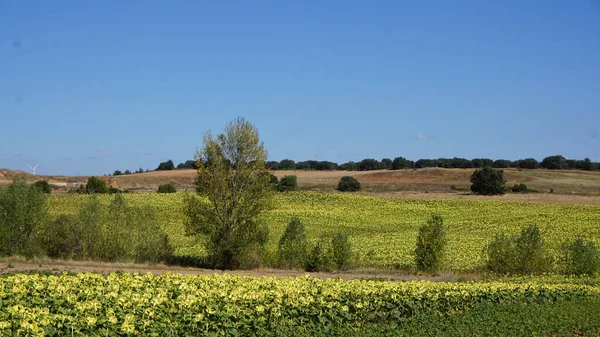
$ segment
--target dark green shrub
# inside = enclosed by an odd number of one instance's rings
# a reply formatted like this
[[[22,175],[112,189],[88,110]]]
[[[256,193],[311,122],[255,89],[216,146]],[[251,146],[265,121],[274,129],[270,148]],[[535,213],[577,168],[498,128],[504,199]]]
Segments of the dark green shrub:
[[[110,186],[108,188],[108,193],[111,194],[115,194],[122,193],[123,191],[117,188]]]
[[[579,237],[574,240],[574,241],[563,244],[561,260],[563,267],[563,272],[568,275],[585,275],[592,276],[596,274],[600,271],[600,256],[597,248],[594,242],[590,241],[585,241]]]
[[[519,183],[521,184],[516,184],[511,188],[512,192],[517,193],[525,193],[529,191],[529,189],[527,185],[523,183]]]
[[[308,249],[308,243],[304,227],[299,218],[293,217],[286,227],[285,231],[279,242],[278,251],[278,265],[282,268],[300,268],[306,265]]]
[[[430,272],[435,272],[440,269],[444,257],[447,244],[447,237],[444,226],[442,217],[439,215],[433,215],[429,221],[420,227],[417,239],[416,248],[414,252],[415,262],[418,270]]]
[[[352,254],[352,246],[349,240],[349,236],[347,234],[340,232],[333,234],[332,241],[332,259],[338,269],[342,270],[345,269],[350,269],[353,252]]]
[[[106,182],[99,178],[94,176],[93,176],[88,179],[86,186],[86,193],[91,194],[102,194],[107,193],[109,192],[109,188],[106,184]]]
[[[337,189],[338,190],[342,192],[351,192],[360,191],[361,189],[361,185],[359,181],[353,177],[349,176],[345,176],[340,179]]]
[[[116,170],[113,172],[113,176],[119,176],[124,174],[120,171],[120,170]]]
[[[505,186],[506,181],[504,179],[502,170],[497,170],[493,168],[489,167],[483,167],[485,168],[475,170],[470,180],[472,184],[471,187],[471,191],[476,194],[487,195],[497,195],[505,193]]]
[[[156,167],[155,171],[175,170],[175,166],[172,160],[169,160],[165,162],[161,162],[157,168]]]
[[[48,217],[47,200],[47,195],[39,188],[33,185],[29,185],[23,180],[17,178],[5,189],[0,189],[0,255],[20,255],[31,256],[37,253],[38,248],[36,244],[36,234],[43,225]]]
[[[315,243],[315,244],[309,252],[305,267],[305,270],[309,272],[327,271],[329,270],[330,260],[329,252],[326,241],[321,240]]]
[[[279,169],[282,170],[294,170],[296,169],[296,165],[295,161],[288,159],[284,159],[279,162]]]
[[[51,188],[47,180],[41,180],[36,182],[32,184],[39,189],[44,193],[49,194],[51,194]]]
[[[176,189],[174,185],[170,183],[166,183],[168,184],[163,184],[159,185],[157,192],[158,193],[176,193]]]
[[[493,168],[499,168],[504,169],[502,168],[507,168],[511,167],[511,161],[509,160],[498,159],[493,162],[492,165]]]
[[[536,169],[539,167],[539,163],[536,159],[532,158],[524,158],[526,159],[518,160],[516,163],[518,168],[527,169]]]
[[[392,169],[393,161],[389,158],[383,158],[380,163],[380,169]]]
[[[297,184],[297,176],[293,175],[286,175],[280,179],[279,184],[278,190],[281,192],[293,191],[298,189]]]
[[[531,225],[522,229],[520,235],[516,237],[509,237],[503,234],[499,234],[495,235],[491,242],[485,247],[484,252],[486,260],[486,268],[491,271],[502,274],[537,274],[550,271],[552,267],[553,259],[545,247],[543,239],[538,227],[534,225]]]
[[[379,169],[381,164],[375,159],[363,159],[362,161],[358,163],[358,169],[361,171],[377,170]]]

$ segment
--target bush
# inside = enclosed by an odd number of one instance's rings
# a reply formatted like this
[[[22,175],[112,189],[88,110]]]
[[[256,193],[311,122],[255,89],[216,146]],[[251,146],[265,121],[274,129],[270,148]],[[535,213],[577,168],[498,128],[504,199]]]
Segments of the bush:
[[[484,168],[475,170],[470,180],[472,184],[471,187],[471,191],[474,193],[484,195],[499,195],[505,193],[505,186],[504,186],[506,182],[503,177],[503,170],[497,170],[493,168],[489,167],[484,167]]]
[[[517,162],[517,166],[518,168],[527,169],[536,169],[539,167],[539,163],[536,159],[532,158],[524,158],[526,159],[518,160]]]
[[[551,156],[544,158],[540,164],[541,167],[548,169],[567,169],[568,167],[567,160],[561,155],[553,155],[555,156]]]
[[[424,271],[431,272],[435,272],[440,269],[447,245],[447,238],[442,217],[439,215],[433,215],[428,222],[420,227],[417,239],[416,248],[414,252],[415,262],[418,269]]]
[[[537,274],[547,272],[552,268],[553,259],[544,246],[544,242],[538,227],[534,224],[522,229],[519,237],[509,237],[502,233],[495,235],[491,242],[485,247],[484,252],[486,256],[486,268],[491,271],[502,274]]]
[[[511,188],[512,192],[517,193],[525,193],[529,191],[529,189],[527,185],[523,183],[519,183],[521,184],[516,184]]]
[[[600,271],[600,255],[594,242],[590,241],[585,241],[579,237],[574,240],[574,241],[563,244],[562,249],[562,256],[561,261],[564,267],[563,272],[568,275],[585,275],[592,276],[596,274]]]
[[[108,186],[107,188],[106,182],[99,178],[94,176],[93,176],[88,179],[86,186],[86,193],[91,194],[101,194],[108,193],[109,191]]]
[[[347,234],[340,232],[333,234],[332,241],[332,259],[336,266],[339,270],[348,269],[351,267],[352,254],[352,246],[349,240],[349,236]]]
[[[307,241],[305,229],[299,218],[295,217],[294,216],[288,224],[279,242],[278,251],[278,265],[282,268],[300,268],[306,265],[308,249],[308,241]]]
[[[507,168],[511,167],[511,162],[512,161],[508,160],[498,159],[500,160],[496,160],[492,163],[492,167],[495,168]]]
[[[163,184],[159,185],[157,192],[158,193],[176,193],[176,189],[174,185],[170,183],[166,183],[168,184]]]
[[[305,270],[309,272],[328,271],[329,269],[330,260],[328,248],[326,243],[322,240],[316,243],[309,252],[305,267]]]
[[[17,178],[11,183],[7,189],[0,190],[0,255],[20,255],[31,256],[35,254],[37,249],[36,240],[36,236],[48,217],[47,200],[47,196],[37,186],[29,185],[23,180]]]
[[[397,157],[393,160],[391,169],[394,170],[410,168],[413,168],[414,166],[415,165],[413,161],[407,160],[406,158],[402,157]]]
[[[297,184],[297,176],[293,175],[286,175],[280,179],[278,189],[281,192],[293,191],[298,189]]]
[[[42,192],[47,194],[51,194],[51,188],[47,180],[41,180],[36,182],[32,184],[37,188],[41,190]]]
[[[110,186],[108,188],[108,193],[111,194],[116,194],[124,192],[120,189]]]
[[[351,192],[360,191],[361,189],[361,185],[359,181],[353,177],[349,176],[345,176],[340,179],[337,189],[338,190],[342,192]]]

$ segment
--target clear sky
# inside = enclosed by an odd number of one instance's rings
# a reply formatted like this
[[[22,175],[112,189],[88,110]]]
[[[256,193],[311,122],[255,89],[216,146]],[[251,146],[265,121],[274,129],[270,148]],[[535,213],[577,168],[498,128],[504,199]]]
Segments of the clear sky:
[[[402,156],[412,159],[445,157],[538,158],[561,153],[568,158],[600,160],[600,0],[530,1],[257,1],[40,1],[1,0],[0,5],[0,168],[27,170],[27,164],[39,164],[39,174],[104,174],[119,169],[155,168],[159,162],[171,159],[177,164],[193,157],[205,131],[218,132],[236,116],[243,116],[257,127],[271,159],[343,161]]]

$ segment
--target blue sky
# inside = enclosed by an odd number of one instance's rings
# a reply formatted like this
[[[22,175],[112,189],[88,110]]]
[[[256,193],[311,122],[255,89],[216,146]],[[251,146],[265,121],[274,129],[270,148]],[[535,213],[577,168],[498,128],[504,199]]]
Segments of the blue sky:
[[[272,159],[345,161],[400,156],[412,159],[446,157],[482,157],[513,159],[561,154],[569,158],[600,160],[600,0],[549,1],[310,1],[38,1],[0,0],[0,167],[27,170],[27,164],[39,164],[39,174],[104,174],[119,169],[155,168],[160,161],[171,159],[177,164],[193,157],[205,131],[219,132],[228,121],[242,115],[257,127]]]

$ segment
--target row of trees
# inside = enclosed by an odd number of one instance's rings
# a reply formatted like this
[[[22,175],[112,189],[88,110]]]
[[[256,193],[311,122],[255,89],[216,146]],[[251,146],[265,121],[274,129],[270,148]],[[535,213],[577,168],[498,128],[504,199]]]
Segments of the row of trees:
[[[364,159],[359,162],[349,162],[339,165],[335,162],[310,160],[297,163],[289,159],[285,159],[279,162],[275,161],[270,161],[266,162],[266,167],[270,170],[336,170],[363,171],[385,169],[395,170],[402,169],[435,167],[446,168],[482,168],[487,166],[495,168],[510,168],[533,169],[541,168],[552,169],[566,169],[595,170],[600,169],[600,163],[593,162],[588,158],[581,160],[567,159],[560,155],[546,157],[540,162],[533,158],[527,158],[514,161],[502,159],[494,160],[487,158],[476,158],[474,159],[456,158],[420,159],[416,161],[409,160],[403,157],[397,157],[393,159],[388,158],[384,158],[380,161],[373,159]]]

